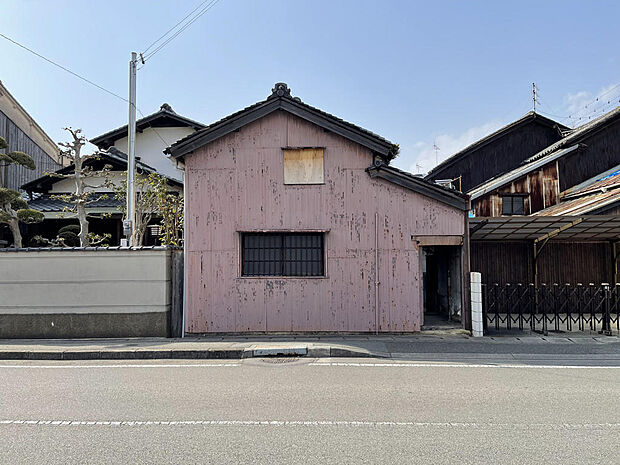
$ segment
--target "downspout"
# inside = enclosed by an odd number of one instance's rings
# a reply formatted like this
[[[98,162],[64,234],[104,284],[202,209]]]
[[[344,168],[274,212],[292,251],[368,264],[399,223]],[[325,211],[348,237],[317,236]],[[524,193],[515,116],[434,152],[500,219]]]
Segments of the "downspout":
[[[184,166],[183,173],[183,253],[183,295],[182,318],[181,338],[185,338],[185,326],[186,318],[187,298],[187,249],[186,234],[188,222],[186,214],[187,210],[187,172]]]
[[[378,234],[379,230],[378,225],[378,211],[375,214],[375,334],[379,334],[379,283],[380,285],[379,276],[379,265],[378,242]]]

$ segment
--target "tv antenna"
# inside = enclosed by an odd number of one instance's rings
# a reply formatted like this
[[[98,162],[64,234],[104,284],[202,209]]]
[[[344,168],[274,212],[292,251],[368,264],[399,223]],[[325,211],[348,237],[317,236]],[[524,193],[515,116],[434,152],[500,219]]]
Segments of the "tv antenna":
[[[536,105],[539,104],[540,104],[538,97],[539,93],[539,90],[535,83],[532,83],[532,92],[533,110],[535,113],[536,109]]]
[[[436,140],[433,144],[433,148],[435,152],[436,158],[436,167],[438,164],[438,153],[440,149],[438,145],[437,147]]]

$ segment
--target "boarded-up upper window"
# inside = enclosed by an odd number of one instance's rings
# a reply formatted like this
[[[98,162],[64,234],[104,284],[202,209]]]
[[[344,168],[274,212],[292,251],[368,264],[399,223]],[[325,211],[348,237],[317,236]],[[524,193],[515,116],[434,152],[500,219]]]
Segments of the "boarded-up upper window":
[[[305,148],[303,149],[284,149],[284,184],[324,184],[324,148]]]

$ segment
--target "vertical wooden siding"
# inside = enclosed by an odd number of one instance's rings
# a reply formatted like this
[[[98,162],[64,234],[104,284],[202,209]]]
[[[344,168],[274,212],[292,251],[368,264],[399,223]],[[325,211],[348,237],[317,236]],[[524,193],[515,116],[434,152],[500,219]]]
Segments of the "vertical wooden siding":
[[[612,281],[611,248],[609,243],[602,242],[586,243],[558,242],[550,242],[545,247],[539,257],[538,262],[539,284],[562,284],[593,283],[598,284]],[[471,270],[481,272],[483,282],[489,284],[509,284],[519,283],[528,284],[533,282],[533,247],[531,242],[490,242],[471,241]]]
[[[419,253],[412,235],[462,235],[464,230],[463,212],[380,179],[372,180],[364,170],[373,162],[370,152],[365,148],[286,113],[276,112],[200,149],[186,158],[188,216],[186,222],[188,264],[186,277],[188,284],[187,331],[191,333],[269,331],[375,331],[375,211],[379,218],[379,331],[413,331],[421,329],[421,287]],[[276,278],[239,277],[239,231],[264,230],[311,230],[326,230],[326,278]],[[283,181],[283,147],[325,147],[325,183],[318,185],[285,185]]]
[[[544,123],[534,120],[511,130],[504,135],[492,142],[470,151],[453,163],[447,163],[432,175],[432,179],[451,179],[462,176],[462,190],[466,192],[478,185],[496,176],[514,169],[524,160],[560,139],[560,134],[556,129]]]
[[[502,196],[508,194],[530,194],[525,197],[524,202],[525,214],[532,214],[543,209],[559,203],[559,182],[556,162],[554,161],[537,170],[527,173],[508,184],[497,189],[472,201],[473,206],[476,216],[491,216],[493,217],[502,216]]]
[[[17,190],[24,184],[30,181],[42,176],[47,172],[52,172],[62,167],[57,163],[43,150],[37,145],[16,125],[0,110],[0,137],[2,137],[8,142],[9,146],[6,152],[15,151],[21,151],[31,156],[35,162],[36,168],[34,171],[21,166],[11,166],[1,169],[0,174],[1,186]]]

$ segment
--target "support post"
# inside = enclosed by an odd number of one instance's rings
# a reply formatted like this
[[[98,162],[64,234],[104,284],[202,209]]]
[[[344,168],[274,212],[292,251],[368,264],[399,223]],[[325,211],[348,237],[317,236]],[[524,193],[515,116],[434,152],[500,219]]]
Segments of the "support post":
[[[378,239],[379,232],[378,217],[378,212],[375,212],[375,334],[379,334],[379,287],[380,283],[379,278],[379,262]]]
[[[611,322],[610,307],[611,296],[610,285],[607,283],[602,283],[604,300],[603,308],[602,323],[602,330],[598,332],[603,335],[612,336],[611,326]]]
[[[135,246],[135,194],[135,146],[136,124],[136,76],[137,56],[136,52],[132,52],[129,67],[129,104],[128,127],[128,148],[127,155],[128,159],[127,174],[127,217],[124,226],[124,231],[130,246]]]
[[[481,276],[480,272],[470,272],[471,306],[471,313],[472,337],[481,337],[484,335],[483,324],[482,294]]]

